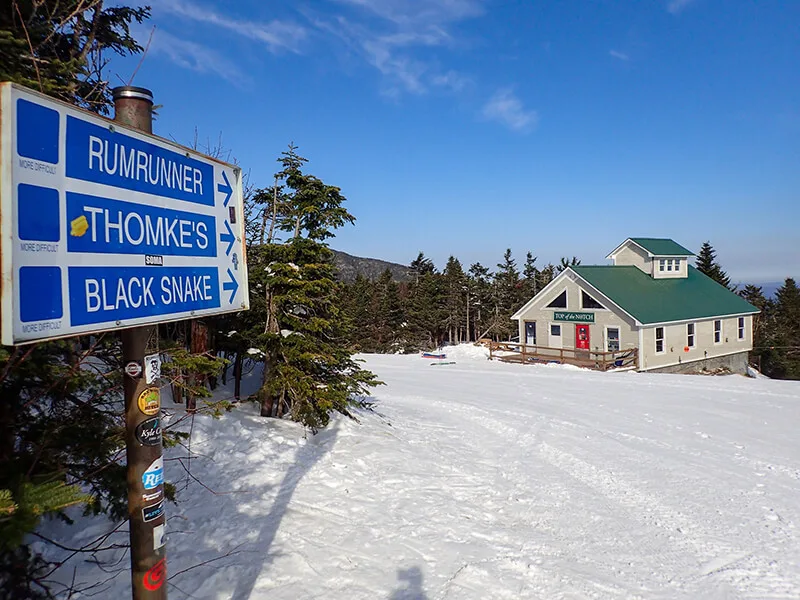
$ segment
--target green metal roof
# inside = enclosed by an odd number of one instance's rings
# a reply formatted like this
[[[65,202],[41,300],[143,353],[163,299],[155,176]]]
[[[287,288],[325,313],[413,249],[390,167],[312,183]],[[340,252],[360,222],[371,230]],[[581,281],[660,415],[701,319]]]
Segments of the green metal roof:
[[[688,278],[655,279],[634,266],[573,266],[572,270],[642,324],[648,324],[737,315],[759,312],[757,308],[691,266],[688,267]]]
[[[670,239],[652,238],[628,238],[646,250],[651,254],[655,256],[693,256],[695,253],[687,249]]]

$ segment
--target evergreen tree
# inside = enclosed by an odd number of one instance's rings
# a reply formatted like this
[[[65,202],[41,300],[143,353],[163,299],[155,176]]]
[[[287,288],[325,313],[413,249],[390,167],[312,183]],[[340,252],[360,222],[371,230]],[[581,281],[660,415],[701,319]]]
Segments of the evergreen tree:
[[[435,273],[435,267],[433,262],[429,258],[425,257],[423,252],[421,250],[416,258],[411,262],[410,266],[415,275],[415,282],[418,283],[421,277],[425,275],[431,275]]]
[[[351,408],[358,403],[357,398],[379,383],[373,374],[360,368],[347,347],[347,320],[336,304],[338,285],[334,278],[333,255],[324,241],[334,235],[333,230],[356,220],[342,205],[345,200],[339,189],[303,172],[306,159],[298,155],[293,145],[278,159],[283,168],[279,174],[286,188],[280,210],[276,215],[275,228],[291,236],[284,242],[274,241],[251,248],[248,258],[251,290],[254,285],[264,299],[254,314],[260,319],[262,330],[256,337],[265,362],[262,386],[258,393],[262,416],[281,416],[286,414],[315,431],[328,423],[331,414],[336,411],[352,417]]]
[[[374,340],[376,351],[381,352],[390,352],[403,351],[405,347],[405,342],[403,338],[404,311],[399,294],[399,288],[397,282],[393,280],[391,271],[387,268],[373,286],[370,315],[373,324],[371,335]]]
[[[760,314],[754,315],[753,320],[753,332],[754,346],[757,347],[763,345],[765,332],[765,322],[771,309],[771,303],[764,295],[761,287],[749,284],[737,292],[741,297],[761,311]]]
[[[488,333],[487,329],[493,313],[491,306],[492,292],[492,273],[480,263],[476,262],[469,268],[469,276],[468,287],[470,298],[470,304],[471,320],[476,341],[481,337]]]
[[[111,103],[110,86],[105,73],[108,52],[123,55],[137,54],[143,50],[130,33],[131,22],[141,23],[150,17],[150,7],[130,7],[122,5],[105,7],[103,2],[39,0],[33,1],[6,2],[0,13],[0,81],[13,81],[73,104],[101,113],[107,113]]]
[[[554,278],[556,274],[556,267],[551,263],[547,263],[549,264],[538,271],[537,278],[537,288],[539,292],[550,283]]]
[[[528,300],[537,294],[539,290],[538,286],[540,275],[539,271],[535,264],[537,257],[534,257],[529,250],[526,255],[526,261],[523,270],[523,296]]]
[[[772,336],[774,343],[773,362],[771,375],[786,379],[800,379],[800,335],[800,292],[793,278],[787,278],[782,286],[776,291],[773,329]]]
[[[500,336],[507,339],[517,330],[511,319],[512,314],[524,303],[522,284],[519,271],[513,258],[511,250],[507,249],[504,254],[503,262],[497,264],[497,270],[494,275],[494,293],[495,311],[493,327],[493,331]]]
[[[337,305],[352,324],[349,330],[348,343],[354,350],[366,352],[379,352],[379,346],[374,319],[374,307],[373,296],[375,291],[373,283],[363,275],[358,274],[353,282],[340,284]]]
[[[771,330],[770,323],[773,317],[773,303],[765,297],[761,287],[749,284],[737,292],[741,297],[760,310],[759,314],[753,315],[753,346],[752,357],[758,357],[762,373],[771,370],[772,354],[768,347],[772,343],[769,337]]]
[[[579,266],[581,264],[581,260],[574,256],[570,259],[564,256],[560,260],[560,264],[556,266],[557,273],[561,273],[569,267],[575,266]]]
[[[696,268],[702,273],[729,289],[732,289],[729,278],[716,259],[716,252],[707,240],[702,246],[696,258]]]
[[[416,275],[416,281],[409,286],[409,291],[406,303],[406,312],[414,344],[419,347],[428,348],[433,348],[441,346],[444,340],[445,323],[447,316],[446,297],[441,275],[435,269],[433,263],[420,252],[419,256],[411,265]]]
[[[465,325],[466,289],[466,276],[459,261],[454,256],[450,256],[443,273],[443,281],[446,297],[446,317],[444,326],[448,334],[448,342],[452,344],[461,341],[461,332]]]

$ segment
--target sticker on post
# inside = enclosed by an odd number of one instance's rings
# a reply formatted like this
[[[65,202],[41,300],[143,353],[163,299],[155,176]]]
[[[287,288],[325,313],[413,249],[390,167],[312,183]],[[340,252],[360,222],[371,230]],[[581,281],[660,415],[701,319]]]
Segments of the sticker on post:
[[[138,406],[141,412],[149,416],[158,414],[160,407],[160,393],[159,388],[151,387],[144,390],[138,397]]]
[[[161,456],[154,461],[149,466],[142,475],[142,480],[145,491],[154,489],[163,483],[163,460]]]
[[[135,436],[138,442],[145,446],[157,446],[161,444],[162,438],[162,429],[160,421],[160,417],[152,417],[142,422],[136,427]]]
[[[166,558],[162,558],[143,575],[143,585],[147,591],[155,591],[161,588],[166,578]]]
[[[161,517],[164,513],[164,504],[163,499],[157,503],[153,505],[142,507],[142,513],[143,521],[148,522],[153,521]]]
[[[142,368],[141,364],[137,361],[131,361],[125,364],[124,370],[127,375],[132,378],[137,378],[141,376],[142,372]]]
[[[162,489],[161,491],[160,489],[155,492],[148,494],[143,494],[142,498],[144,502],[150,502],[155,500],[161,497],[162,495]]]
[[[165,546],[166,540],[165,524],[162,524],[154,526],[153,531],[153,549],[157,550]]]
[[[161,377],[161,363],[160,354],[156,353],[144,357],[145,363],[145,380],[147,384],[151,384]]]

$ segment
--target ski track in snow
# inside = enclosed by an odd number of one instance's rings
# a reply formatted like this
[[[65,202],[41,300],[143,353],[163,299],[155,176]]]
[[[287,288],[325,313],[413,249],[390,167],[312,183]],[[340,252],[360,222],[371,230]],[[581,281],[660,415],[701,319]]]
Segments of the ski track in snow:
[[[192,482],[167,509],[169,543],[170,598],[255,599],[331,598],[404,600],[509,599],[800,599],[800,495],[800,384],[759,379],[593,372],[554,366],[519,366],[486,361],[483,350],[467,346],[446,350],[457,364],[433,368],[417,356],[364,356],[366,366],[388,384],[374,391],[377,413],[360,413],[360,424],[341,417],[319,435],[307,438],[296,424],[261,419],[246,405],[218,420],[196,417],[192,443],[191,472],[217,495]],[[102,580],[104,585],[72,598],[126,598],[129,594],[127,558],[119,551],[102,553],[101,560],[123,560],[109,575],[89,562],[69,563],[58,576],[70,580],[73,565],[83,586]],[[110,527],[105,520],[84,518],[76,528],[48,522],[47,535],[74,545],[94,538]],[[168,460],[166,477],[182,485],[183,468]]]

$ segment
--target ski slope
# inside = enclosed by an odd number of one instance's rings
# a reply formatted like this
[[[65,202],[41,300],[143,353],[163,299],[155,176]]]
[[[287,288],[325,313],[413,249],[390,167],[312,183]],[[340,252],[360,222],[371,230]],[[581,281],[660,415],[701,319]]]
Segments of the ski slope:
[[[367,366],[388,384],[374,391],[377,414],[361,413],[360,423],[337,418],[328,430],[308,439],[296,424],[260,419],[253,407],[243,406],[219,420],[198,416],[193,425],[190,471],[204,485],[188,479],[178,459],[186,450],[171,450],[165,476],[182,487],[178,506],[168,505],[169,598],[296,600],[318,598],[410,600],[476,599],[745,599],[800,598],[800,383],[747,378],[590,372],[571,367],[510,365],[487,361],[482,349],[464,346],[447,351],[457,364],[434,366],[416,356],[363,356]],[[98,558],[121,563],[103,570],[86,561],[68,563],[56,575],[86,585],[102,584],[72,598],[129,598],[127,559],[120,551],[106,551]],[[50,523],[47,534],[72,546],[95,538],[110,528],[106,520],[85,518],[75,527]],[[108,540],[125,541],[123,530]]]

